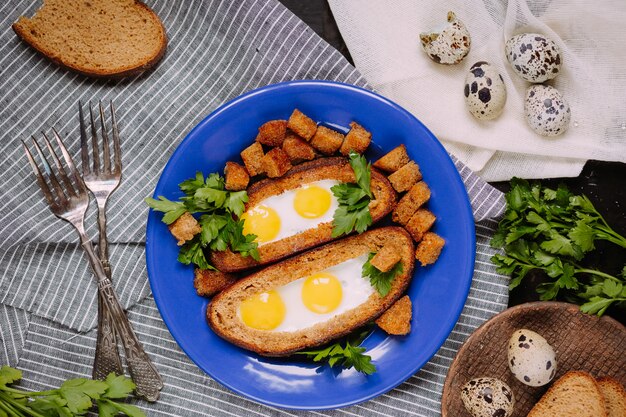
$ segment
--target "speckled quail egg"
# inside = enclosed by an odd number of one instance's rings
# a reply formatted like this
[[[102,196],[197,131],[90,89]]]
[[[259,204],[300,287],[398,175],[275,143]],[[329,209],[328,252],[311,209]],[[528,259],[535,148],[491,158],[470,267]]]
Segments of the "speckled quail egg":
[[[535,332],[527,329],[521,329],[514,332],[510,339],[508,349],[508,364],[511,371],[516,378],[523,383],[529,386],[538,387],[548,384],[554,377],[556,372],[557,363],[555,351],[552,347],[542,336]]]
[[[424,50],[432,60],[438,63],[450,65],[460,63],[468,53],[470,49],[471,40],[469,32],[463,22],[456,18],[454,13],[450,11],[447,16],[447,23],[441,31],[433,31],[420,34],[421,43]]]
[[[506,87],[502,77],[495,68],[485,61],[480,61],[471,66],[465,81],[464,91],[465,101],[471,114],[478,119],[483,120],[490,120],[496,118],[501,114],[506,102]]]
[[[484,377],[471,380],[462,387],[461,392],[461,397],[466,409],[474,417],[509,417],[512,413],[515,402],[513,393],[509,387],[502,381],[498,379],[489,377]]]
[[[571,117],[570,107],[568,103],[557,89],[553,87],[544,85],[534,85],[529,87],[526,94],[524,107],[527,122],[532,129],[537,133],[544,136],[557,136],[565,132],[569,125]]]
[[[517,74],[523,79],[533,83],[540,83],[555,78],[559,73],[562,63],[562,55],[559,47],[555,42],[543,35],[531,33],[527,33],[514,36],[506,42],[505,53],[509,62]]]

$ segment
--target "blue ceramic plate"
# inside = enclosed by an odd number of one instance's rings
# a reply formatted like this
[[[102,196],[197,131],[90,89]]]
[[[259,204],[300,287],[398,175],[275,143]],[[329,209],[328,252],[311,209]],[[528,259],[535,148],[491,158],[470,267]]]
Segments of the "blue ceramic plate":
[[[409,113],[396,104],[372,92],[350,85],[319,81],[296,81],[267,86],[247,93],[218,108],[189,133],[176,150],[165,167],[154,194],[176,199],[181,196],[178,184],[199,170],[206,174],[223,170],[226,160],[239,160],[239,153],[253,141],[260,125],[268,120],[287,119],[295,107],[315,120],[346,130],[351,121],[357,121],[373,133],[373,142],[367,156],[373,159],[401,144],[405,144],[411,158],[417,162],[433,193],[428,208],[438,216],[434,230],[448,242],[437,263],[425,268],[417,266],[408,293],[413,303],[412,331],[407,337],[390,337],[377,329],[363,342],[378,369],[374,375],[365,376],[353,370],[340,371],[302,361],[261,357],[224,341],[212,332],[205,321],[205,311],[208,300],[196,294],[192,284],[193,269],[176,262],[178,248],[158,213],[151,212],[148,219],[146,251],[148,272],[152,291],[162,317],[178,344],[199,367],[220,383],[238,393],[261,403],[289,409],[329,409],[347,406],[373,398],[397,386],[418,371],[436,352],[450,333],[462,310],[471,284],[475,252],[475,236],[471,209],[463,183],[449,156],[431,132]]]

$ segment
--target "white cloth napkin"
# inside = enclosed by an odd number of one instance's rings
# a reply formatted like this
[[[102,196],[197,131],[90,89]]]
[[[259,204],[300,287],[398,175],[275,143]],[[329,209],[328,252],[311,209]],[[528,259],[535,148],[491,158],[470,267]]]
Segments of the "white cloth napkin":
[[[356,2],[348,0],[330,0],[331,9],[357,68],[377,91],[404,106],[429,127],[448,149],[488,181],[506,180],[514,176],[538,178],[577,176],[588,159],[626,162],[626,2],[622,0],[545,0],[530,2],[511,0],[507,3],[500,0],[452,0],[444,2],[432,0],[365,0]],[[561,91],[571,105],[572,119],[568,132],[556,138],[548,138],[537,135],[526,125],[523,108],[526,89],[530,85],[513,72],[504,55],[504,44],[512,35],[525,32],[539,32],[551,38],[562,48],[564,64],[561,73],[549,83]],[[504,113],[494,121],[477,121],[466,109],[463,92],[465,77],[472,63],[485,60],[500,70],[506,84],[508,96]],[[419,34],[444,25],[448,10],[454,11],[470,30],[472,44],[470,54],[458,65],[448,66],[433,63],[421,49]]]

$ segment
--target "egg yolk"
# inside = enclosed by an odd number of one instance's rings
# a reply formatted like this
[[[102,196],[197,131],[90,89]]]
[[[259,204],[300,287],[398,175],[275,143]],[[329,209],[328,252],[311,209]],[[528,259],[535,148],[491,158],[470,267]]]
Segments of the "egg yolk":
[[[338,307],[342,299],[342,289],[341,284],[335,276],[327,273],[321,272],[312,275],[306,278],[303,284],[301,293],[303,304],[311,311],[315,313],[322,314],[331,312]]]
[[[294,209],[302,217],[311,219],[318,218],[325,214],[331,206],[331,195],[329,191],[318,186],[313,185],[308,187],[302,188],[297,191],[294,198]]]
[[[280,295],[275,290],[261,293],[253,296],[243,301],[240,307],[240,316],[243,322],[249,327],[260,330],[270,330],[274,329],[280,325],[284,319],[286,310],[285,305]]]
[[[278,235],[281,225],[280,217],[274,209],[261,205],[249,210],[240,217],[244,221],[243,230],[243,234],[253,234],[257,236],[255,241],[259,243],[267,242],[273,240]]]

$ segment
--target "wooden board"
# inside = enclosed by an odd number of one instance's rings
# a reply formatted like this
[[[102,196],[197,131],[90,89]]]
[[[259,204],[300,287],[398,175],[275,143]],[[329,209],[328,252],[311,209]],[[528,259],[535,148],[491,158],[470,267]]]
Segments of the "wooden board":
[[[523,328],[535,331],[544,337],[554,348],[557,356],[557,372],[553,382],[568,371],[579,370],[587,371],[596,377],[611,376],[626,386],[626,328],[615,320],[609,317],[600,318],[581,313],[576,305],[558,302],[535,302],[520,305],[502,312],[485,323],[473,333],[459,351],[450,368],[445,382],[442,398],[442,417],[467,417],[471,415],[465,409],[460,396],[461,388],[467,381],[477,377],[492,377],[499,378],[510,386],[516,399],[516,403],[512,417],[525,416],[545,392],[550,384],[543,387],[529,387],[518,381],[509,370],[507,362],[507,351],[509,338],[514,331]]]

